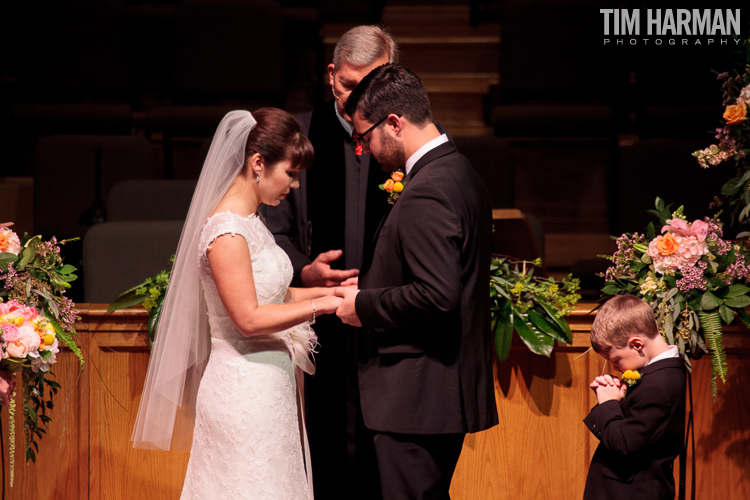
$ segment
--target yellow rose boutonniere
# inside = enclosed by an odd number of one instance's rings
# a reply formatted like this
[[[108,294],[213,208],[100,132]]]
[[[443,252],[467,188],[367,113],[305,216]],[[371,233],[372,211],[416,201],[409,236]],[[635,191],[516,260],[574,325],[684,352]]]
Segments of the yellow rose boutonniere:
[[[622,381],[630,387],[638,383],[642,375],[636,370],[626,370],[622,376]]]
[[[405,182],[403,182],[404,172],[398,171],[392,172],[391,178],[387,180],[382,184],[379,185],[379,188],[389,193],[388,202],[390,204],[394,204],[399,197],[399,195],[403,190],[405,186]]]

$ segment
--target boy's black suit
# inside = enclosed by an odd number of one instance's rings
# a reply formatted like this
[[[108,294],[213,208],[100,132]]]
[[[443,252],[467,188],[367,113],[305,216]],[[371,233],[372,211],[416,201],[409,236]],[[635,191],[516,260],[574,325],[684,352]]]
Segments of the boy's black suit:
[[[685,430],[685,398],[686,378],[683,358],[668,358],[653,363],[639,370],[641,378],[637,384],[629,388],[625,398],[620,401],[611,400],[595,406],[583,422],[601,442],[595,453],[590,466],[584,494],[584,500],[610,499],[615,500],[656,500],[673,499],[675,495],[673,472],[673,462],[682,450]]]

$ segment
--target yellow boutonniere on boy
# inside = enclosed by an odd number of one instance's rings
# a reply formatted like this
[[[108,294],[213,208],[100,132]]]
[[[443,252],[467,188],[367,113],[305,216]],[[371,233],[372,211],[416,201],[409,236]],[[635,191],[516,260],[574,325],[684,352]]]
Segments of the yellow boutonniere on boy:
[[[389,193],[388,202],[390,204],[394,204],[405,187],[405,182],[403,182],[404,172],[398,171],[392,172],[390,179],[379,185],[379,188]]]
[[[626,370],[622,376],[622,381],[631,387],[638,383],[642,375],[636,370]]]

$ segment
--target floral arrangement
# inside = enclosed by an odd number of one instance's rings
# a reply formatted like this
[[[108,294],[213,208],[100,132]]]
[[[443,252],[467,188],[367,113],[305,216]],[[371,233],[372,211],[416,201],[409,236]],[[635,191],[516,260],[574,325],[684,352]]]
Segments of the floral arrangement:
[[[23,418],[27,461],[35,461],[39,448],[36,440],[42,438],[51,419],[46,413],[54,408],[54,396],[61,386],[50,377],[50,368],[54,364],[61,344],[71,350],[78,358],[82,370],[84,363],[81,352],[74,339],[76,334],[75,323],[79,318],[73,302],[65,296],[65,291],[76,278],[75,267],[63,263],[59,245],[67,243],[53,238],[49,241],[42,241],[40,237],[25,235],[21,238],[9,228],[12,223],[0,224],[0,318],[2,358],[0,368],[5,371],[21,373],[23,398]],[[10,398],[9,413],[11,417],[10,429],[11,485],[13,481],[15,396]]]
[[[718,79],[723,81],[722,87],[725,110],[723,114],[724,124],[716,129],[715,138],[719,143],[693,153],[701,167],[708,168],[725,163],[734,163],[737,175],[725,183],[721,189],[721,194],[724,200],[718,198],[716,205],[726,203],[730,207],[732,217],[742,224],[747,223],[750,216],[750,122],[747,115],[750,102],[750,63],[744,69],[744,73],[732,75],[727,72],[718,75]]]
[[[131,307],[141,304],[149,313],[148,325],[149,339],[149,347],[152,348],[163,302],[169,282],[171,271],[166,271],[162,270],[156,276],[148,278],[140,284],[124,292],[117,297],[115,301],[111,303],[108,309],[110,313],[123,308]],[[170,263],[174,263],[175,255],[171,255]]]
[[[546,279],[534,276],[534,268],[541,265],[541,259],[532,262],[515,260],[509,257],[495,255],[491,263],[490,276],[491,323],[497,356],[500,362],[507,361],[514,329],[532,352],[549,357],[552,351],[555,340],[570,344],[572,340],[572,333],[568,324],[564,317],[570,314],[580,298],[579,291],[579,280],[568,277],[557,283],[553,278]]]
[[[660,333],[669,344],[677,345],[690,370],[690,359],[709,353],[712,361],[712,390],[715,398],[717,377],[726,382],[727,364],[723,346],[722,323],[731,325],[737,316],[745,325],[750,325],[750,317],[743,309],[750,304],[750,248],[747,241],[731,241],[723,239],[723,226],[717,217],[688,222],[681,207],[674,212],[657,197],[655,210],[648,211],[658,218],[660,229],[658,235],[653,223],[649,224],[645,234],[627,233],[617,238],[617,251],[611,256],[601,256],[611,260],[612,264],[604,275],[606,282],[602,291],[604,298],[620,294],[634,294],[650,304],[655,313]]]
[[[401,171],[396,171],[392,173],[390,178],[382,184],[378,185],[380,189],[389,193],[388,202],[390,204],[394,204],[405,187],[403,180],[405,174]]]

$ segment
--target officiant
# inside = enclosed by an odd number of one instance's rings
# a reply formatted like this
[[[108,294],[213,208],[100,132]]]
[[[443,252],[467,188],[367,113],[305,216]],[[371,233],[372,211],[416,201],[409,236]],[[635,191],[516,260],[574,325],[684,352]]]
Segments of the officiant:
[[[389,34],[378,26],[359,26],[345,32],[334,49],[333,62],[327,66],[332,98],[318,105],[312,111],[296,116],[315,149],[315,161],[311,169],[300,175],[300,189],[292,191],[288,199],[277,207],[267,207],[265,212],[268,228],[293,262],[295,286],[332,286],[358,274],[367,245],[371,242],[386,207],[383,192],[377,187],[388,178],[376,160],[362,150],[352,137],[353,127],[344,109],[349,94],[364,76],[379,65],[398,62],[397,45]],[[364,438],[357,393],[355,334],[335,316],[321,317],[314,326],[320,345],[316,358],[316,375],[306,380],[306,406],[316,498],[334,498],[344,490],[356,498],[379,498],[377,469],[370,439]]]

